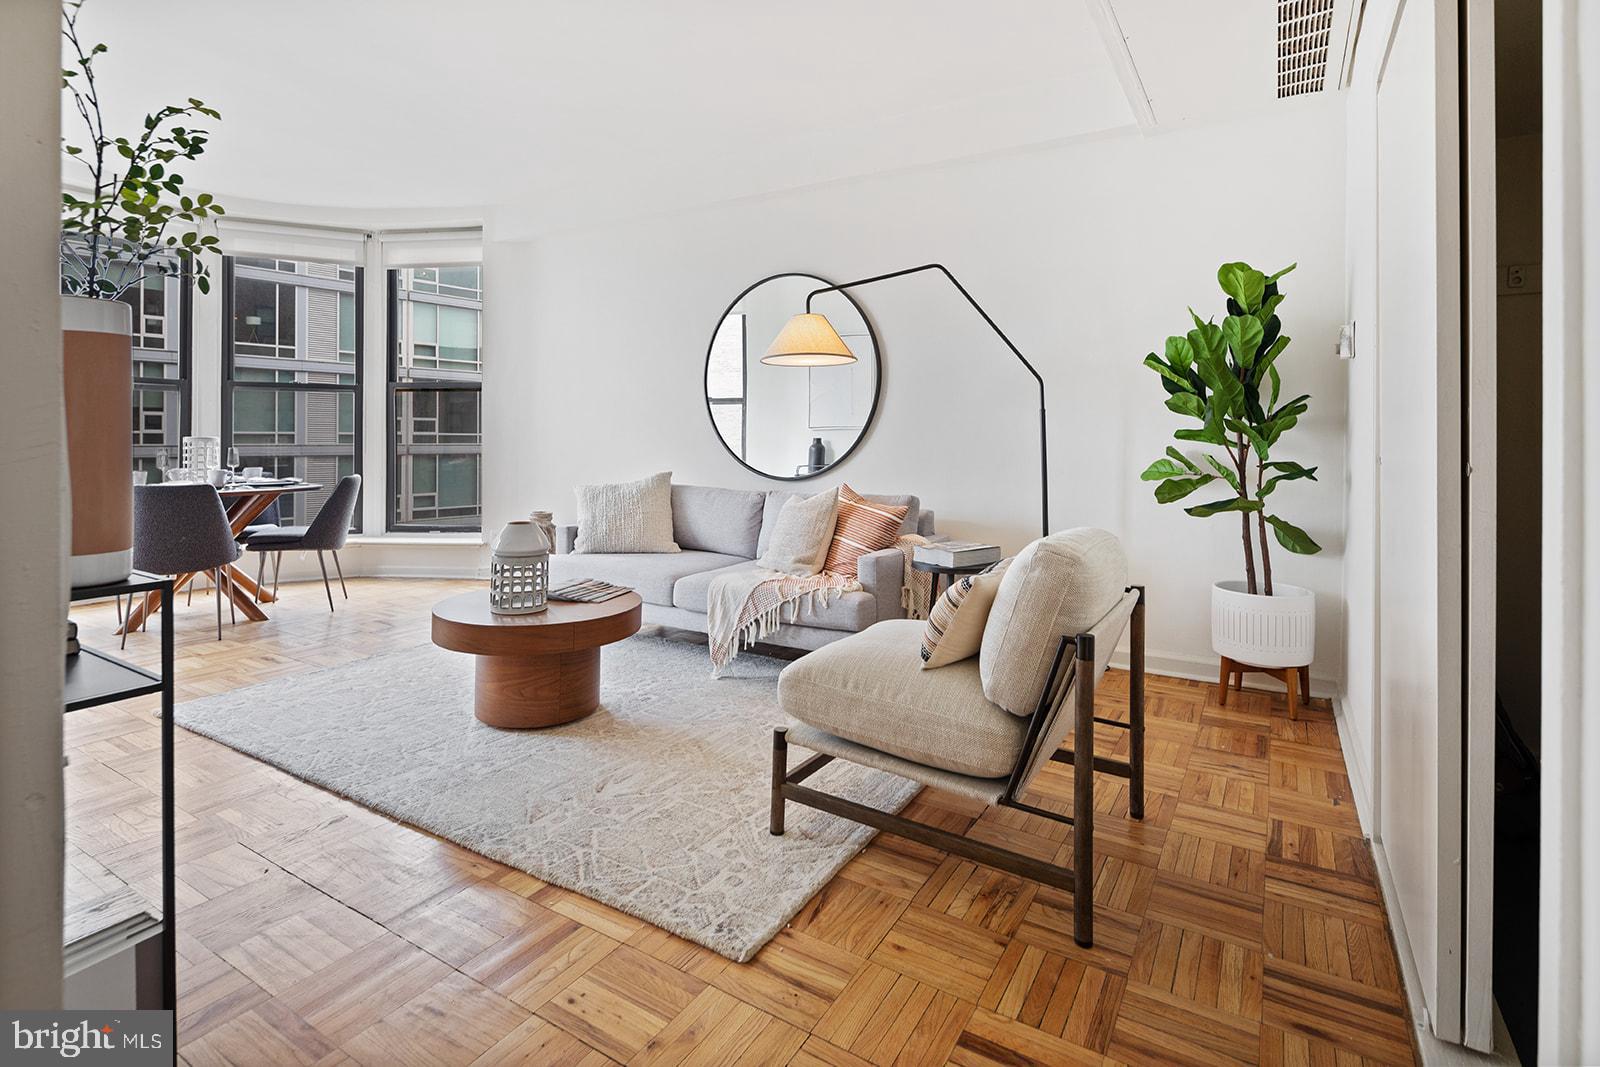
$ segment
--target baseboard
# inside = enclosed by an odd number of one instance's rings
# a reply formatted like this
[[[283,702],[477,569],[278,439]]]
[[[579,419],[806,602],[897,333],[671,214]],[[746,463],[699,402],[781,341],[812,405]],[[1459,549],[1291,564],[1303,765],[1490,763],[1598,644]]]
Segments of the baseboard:
[[[1218,679],[1219,659],[1213,655],[1209,657],[1172,653],[1153,652],[1147,649],[1145,659],[1146,672],[1153,674],[1215,684]],[[1310,680],[1310,696],[1331,698],[1338,692],[1335,680],[1313,675]],[[1246,687],[1281,693],[1286,691],[1281,682],[1263,675],[1246,674]],[[1126,649],[1120,648],[1110,657],[1109,664],[1119,669],[1127,669],[1128,657]]]
[[[1370,840],[1375,838],[1375,813],[1373,809],[1374,787],[1364,748],[1353,735],[1349,726],[1346,698],[1341,691],[1333,696],[1334,717],[1347,774],[1362,831]]]

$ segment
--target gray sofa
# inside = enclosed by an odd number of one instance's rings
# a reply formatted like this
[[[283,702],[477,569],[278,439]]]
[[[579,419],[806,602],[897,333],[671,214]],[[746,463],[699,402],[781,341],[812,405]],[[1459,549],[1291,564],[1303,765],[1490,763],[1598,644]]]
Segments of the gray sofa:
[[[644,622],[703,632],[707,631],[707,592],[712,578],[731,569],[752,567],[766,546],[782,504],[796,494],[785,491],[745,490],[675,484],[672,488],[674,539],[683,551],[676,553],[607,554],[573,552],[577,531],[576,525],[558,526],[556,552],[550,559],[551,586],[582,578],[595,578],[635,588],[644,601]],[[857,567],[862,590],[831,598],[822,609],[801,608],[797,619],[766,639],[768,643],[810,651],[883,620],[905,617],[901,603],[904,557],[898,548],[892,548],[861,556]],[[909,506],[902,532],[933,536],[933,516],[914,495],[862,494],[878,503]]]

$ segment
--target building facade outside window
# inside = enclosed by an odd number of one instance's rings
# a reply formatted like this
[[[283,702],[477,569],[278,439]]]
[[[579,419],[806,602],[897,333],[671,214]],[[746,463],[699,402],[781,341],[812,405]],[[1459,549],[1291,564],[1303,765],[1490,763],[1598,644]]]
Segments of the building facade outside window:
[[[482,470],[481,394],[482,372],[482,279],[479,265],[402,268],[389,271],[389,529],[399,531],[476,531],[482,528]]]
[[[322,485],[318,492],[280,496],[280,524],[308,523],[343,476],[361,471],[360,409],[362,271],[356,265],[265,258],[225,257],[223,267],[223,448],[238,447],[242,466],[261,466],[268,475],[297,477]],[[356,509],[353,529],[360,529],[360,508]]]

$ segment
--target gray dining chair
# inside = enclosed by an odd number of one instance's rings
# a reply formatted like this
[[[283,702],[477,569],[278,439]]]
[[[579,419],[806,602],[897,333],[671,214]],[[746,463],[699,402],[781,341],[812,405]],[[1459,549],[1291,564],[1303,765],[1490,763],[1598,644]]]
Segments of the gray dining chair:
[[[248,551],[260,553],[257,582],[258,589],[262,587],[267,553],[274,553],[274,579],[272,595],[276,600],[282,552],[316,550],[330,609],[335,609],[323,554],[324,550],[332,554],[344,598],[349,599],[336,551],[345,546],[361,486],[361,476],[352,474],[342,478],[331,495],[308,525],[266,529],[251,535],[245,546]]]
[[[226,512],[216,488],[206,483],[165,483],[134,487],[134,524],[133,567],[137,570],[163,575],[209,572],[217,589],[217,637],[221,639],[221,601],[228,582],[226,566],[240,558],[241,550],[234,538]],[[229,596],[230,619],[236,622],[233,601]],[[176,604],[164,604],[164,610],[175,610]],[[126,626],[122,638],[125,647]]]

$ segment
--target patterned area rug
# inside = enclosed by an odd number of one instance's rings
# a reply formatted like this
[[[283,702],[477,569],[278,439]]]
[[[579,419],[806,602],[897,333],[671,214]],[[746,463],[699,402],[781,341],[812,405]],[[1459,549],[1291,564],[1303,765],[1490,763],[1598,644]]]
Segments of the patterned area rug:
[[[783,720],[776,704],[776,678],[784,663],[747,652],[720,678],[711,678],[704,647],[640,635],[604,649],[601,709],[582,721],[544,730],[503,732],[472,717],[472,658],[424,645],[309,674],[288,677],[177,706],[176,723],[319,785],[547,881],[601,901],[741,962],[753,956],[873,835],[871,830],[802,806],[789,805],[785,837],[768,834],[771,728]],[[914,782],[836,761],[815,777],[823,788],[886,811],[899,811],[918,790]],[[793,747],[791,766],[810,753]]]

